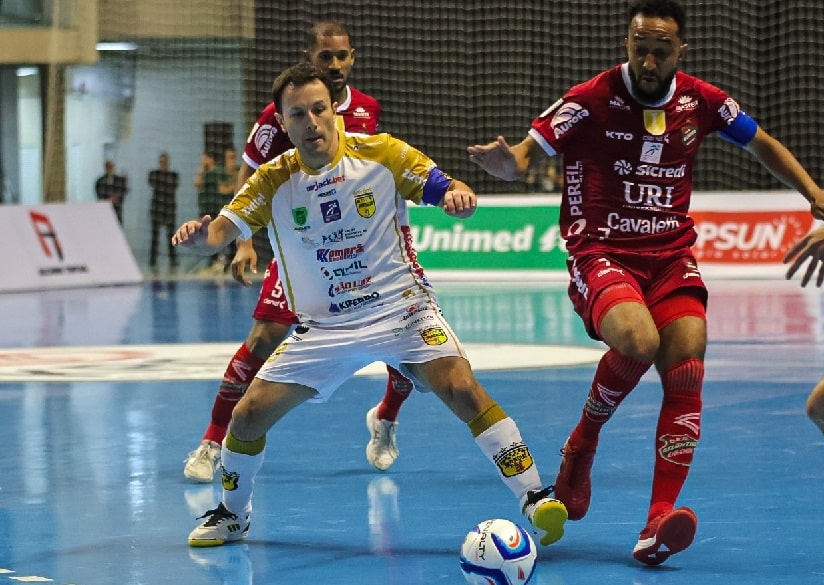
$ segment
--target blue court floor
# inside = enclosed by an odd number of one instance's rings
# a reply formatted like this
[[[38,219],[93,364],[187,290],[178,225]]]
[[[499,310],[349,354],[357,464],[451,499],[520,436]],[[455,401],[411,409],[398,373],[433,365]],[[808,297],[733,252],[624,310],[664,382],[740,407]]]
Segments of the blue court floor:
[[[65,585],[351,585],[464,584],[458,565],[458,549],[466,532],[480,520],[499,516],[523,523],[515,500],[477,448],[466,428],[432,395],[415,393],[405,404],[399,420],[400,458],[387,473],[375,472],[365,460],[365,412],[381,398],[386,383],[379,367],[349,380],[326,404],[300,406],[269,433],[266,460],[258,479],[250,535],[246,542],[213,549],[190,549],[185,540],[197,517],[219,501],[219,485],[187,484],[182,474],[183,459],[199,443],[225,363],[247,334],[257,290],[225,281],[185,279],[148,282],[139,286],[0,295],[0,562],[0,583],[43,582]],[[824,371],[824,294],[785,281],[711,281],[702,442],[679,504],[694,508],[700,524],[694,545],[656,569],[641,566],[630,557],[647,510],[660,389],[655,374],[648,374],[605,428],[593,472],[593,503],[586,519],[568,523],[564,540],[540,550],[535,585],[611,585],[824,584],[824,439],[804,414],[805,396]],[[560,459],[558,451],[578,417],[601,346],[586,337],[560,283],[504,285],[443,283],[439,291],[447,318],[470,350],[478,378],[519,425],[547,484],[553,482]]]

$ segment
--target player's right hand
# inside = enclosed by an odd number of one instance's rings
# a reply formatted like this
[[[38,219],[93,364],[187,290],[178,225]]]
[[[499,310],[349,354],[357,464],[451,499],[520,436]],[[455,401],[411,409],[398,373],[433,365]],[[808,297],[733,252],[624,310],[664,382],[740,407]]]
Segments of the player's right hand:
[[[203,216],[200,220],[191,220],[186,222],[179,227],[173,236],[171,242],[175,246],[194,246],[206,240],[208,233],[208,227],[212,220],[208,214]]]
[[[518,178],[517,162],[510,146],[502,136],[498,136],[496,140],[485,145],[475,145],[467,147],[467,151],[469,155],[469,160],[482,168],[489,174],[502,179],[511,181]]]

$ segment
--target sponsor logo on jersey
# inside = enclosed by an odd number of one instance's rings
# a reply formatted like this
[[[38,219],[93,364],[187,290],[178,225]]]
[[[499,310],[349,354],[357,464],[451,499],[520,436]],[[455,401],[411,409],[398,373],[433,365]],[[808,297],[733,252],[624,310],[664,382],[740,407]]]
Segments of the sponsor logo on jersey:
[[[664,144],[660,142],[644,142],[642,146],[640,157],[640,161],[646,163],[659,164],[663,152]]]
[[[681,141],[683,146],[687,147],[691,145],[697,138],[698,128],[691,118],[681,129]]]
[[[493,457],[495,463],[504,477],[512,477],[520,474],[531,468],[534,463],[530,452],[527,446],[521,442],[513,443],[508,447],[504,448]]]
[[[413,173],[410,169],[404,169],[402,176],[403,178],[408,180],[416,184],[421,186],[425,185],[427,179],[426,178]]]
[[[435,316],[428,313],[423,315],[416,317],[411,321],[407,322],[404,326],[405,330],[411,329],[420,325],[424,324],[425,322],[434,320]]]
[[[725,121],[729,126],[736,118],[741,111],[737,102],[731,98],[727,98],[722,106],[718,111],[723,121]]]
[[[340,229],[329,233],[321,235],[321,244],[326,245],[330,243],[336,243],[344,241],[344,229]]]
[[[368,288],[372,283],[372,279],[371,275],[355,281],[344,281],[329,285],[328,294],[329,297],[334,297],[338,295]]]
[[[328,177],[320,181],[317,181],[312,184],[307,186],[306,189],[307,192],[315,192],[332,185],[346,181],[345,176],[341,175],[340,176]]]
[[[662,110],[644,110],[643,113],[645,130],[655,136],[662,136],[666,131],[666,127],[667,125],[665,112]]]
[[[631,109],[629,105],[627,105],[621,97],[617,96],[613,96],[609,101],[609,108],[613,109],[617,109],[627,111]]]
[[[626,203],[633,207],[641,207],[649,209],[667,209],[672,207],[672,203],[674,187],[670,186],[663,187],[655,184],[635,183],[628,181],[622,181],[624,188],[624,199]]]
[[[555,114],[550,124],[554,131],[555,139],[563,135],[579,122],[590,115],[589,111],[578,104],[574,102],[568,102],[563,105]]]
[[[371,218],[376,213],[376,204],[374,195],[371,189],[363,189],[355,192],[355,197],[354,198],[356,209],[359,215],[364,218]]]
[[[579,216],[583,214],[582,206],[583,204],[583,195],[582,191],[583,179],[583,165],[581,161],[574,161],[576,162],[564,165],[564,178],[565,194],[570,215],[573,216]]]
[[[426,345],[442,345],[448,341],[448,337],[445,331],[440,327],[431,327],[423,330],[419,332],[423,340]]]
[[[631,174],[633,169],[633,165],[627,161],[622,159],[614,162],[613,168],[619,175],[624,176]]]
[[[357,106],[351,113],[353,117],[358,118],[371,118],[371,114],[365,109],[361,106]]]
[[[632,133],[607,130],[606,129],[605,134],[606,138],[616,140],[628,141],[632,141],[634,137]]]
[[[337,194],[336,189],[331,189],[317,194],[318,199],[319,198],[323,198],[335,195]]]
[[[332,313],[346,312],[360,307],[365,304],[372,304],[378,300],[381,296],[379,292],[375,291],[373,293],[359,297],[338,302],[339,303],[330,303],[329,310]]]
[[[266,204],[266,198],[260,193],[239,211],[242,216],[247,218],[251,216],[257,209]]]
[[[255,147],[265,159],[267,157],[275,136],[276,136],[279,130],[276,126],[266,124],[261,126],[257,129],[256,133],[254,128],[247,142],[254,140]]]
[[[588,297],[588,287],[576,262],[575,259],[572,259],[572,280],[579,294],[586,300]]]
[[[305,207],[301,207],[297,208],[292,208],[292,215],[294,223],[298,226],[304,226],[308,218],[308,209]]]
[[[368,269],[368,265],[364,264],[362,260],[356,260],[344,267],[337,267],[332,270],[332,274],[336,277],[341,278],[359,274]]]
[[[641,164],[636,169],[635,174],[638,176],[642,176],[658,178],[684,178],[687,164],[683,164],[677,167],[669,167]]]
[[[676,167],[666,167],[655,165],[646,165],[642,164],[635,167],[635,175],[639,177],[653,177],[657,179],[679,179],[686,175],[687,169],[686,163]],[[612,165],[612,170],[624,177],[633,173],[633,167],[630,162],[623,160],[617,160]]]
[[[338,200],[334,200],[322,203],[320,207],[324,223],[331,223],[340,220],[342,216],[340,206]]]
[[[348,240],[349,239],[356,239],[365,236],[368,231],[366,228],[345,228],[344,233],[344,238]]]
[[[678,102],[675,109],[676,112],[693,111],[698,107],[698,101],[692,97],[688,95],[681,95],[677,101]]]
[[[344,260],[353,259],[360,255],[364,250],[363,244],[358,244],[357,246],[335,249],[325,248],[317,249],[316,254],[317,260],[324,263],[336,262]]]
[[[658,217],[653,215],[647,218],[627,217],[623,217],[618,213],[614,212],[607,215],[607,220],[608,230],[622,233],[651,235],[663,233],[678,229],[681,224],[677,217],[671,216]]]

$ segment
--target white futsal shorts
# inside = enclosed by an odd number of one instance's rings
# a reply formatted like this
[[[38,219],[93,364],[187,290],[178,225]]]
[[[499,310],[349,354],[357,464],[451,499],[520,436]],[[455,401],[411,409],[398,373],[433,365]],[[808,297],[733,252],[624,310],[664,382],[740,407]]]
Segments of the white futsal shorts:
[[[258,372],[257,377],[267,381],[299,384],[316,389],[317,394],[311,401],[326,402],[338,387],[362,368],[376,361],[381,361],[394,367],[410,378],[418,390],[426,391],[430,390],[422,380],[417,379],[404,367],[403,363],[422,363],[445,357],[466,357],[459,340],[442,315],[438,306],[427,303],[421,303],[402,307],[395,317],[389,317],[368,325],[348,326],[297,326],[292,335],[279,346]]]

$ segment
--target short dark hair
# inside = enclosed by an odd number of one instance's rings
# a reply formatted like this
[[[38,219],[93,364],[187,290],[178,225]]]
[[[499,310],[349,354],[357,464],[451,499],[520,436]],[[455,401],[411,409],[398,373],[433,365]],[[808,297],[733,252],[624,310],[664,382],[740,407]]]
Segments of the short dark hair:
[[[318,37],[345,36],[351,38],[350,32],[345,25],[334,21],[323,21],[317,23],[305,32],[305,47],[308,51],[316,46]]]
[[[635,0],[630,5],[627,14],[627,20],[631,23],[634,17],[639,14],[650,17],[668,18],[672,18],[678,26],[678,33],[680,38],[684,39],[686,35],[686,13],[683,7],[678,0]]]
[[[326,87],[329,93],[330,98],[330,102],[334,102],[334,91],[332,83],[328,76],[323,71],[306,61],[301,61],[284,70],[274,81],[272,90],[274,103],[278,112],[282,112],[282,95],[287,86],[291,85],[297,88],[302,87],[316,80],[321,81]]]

